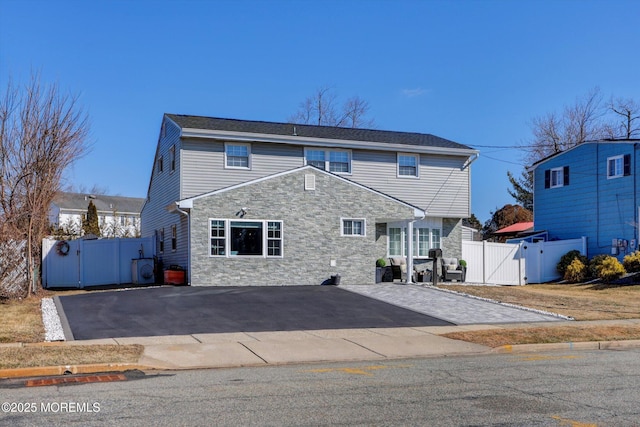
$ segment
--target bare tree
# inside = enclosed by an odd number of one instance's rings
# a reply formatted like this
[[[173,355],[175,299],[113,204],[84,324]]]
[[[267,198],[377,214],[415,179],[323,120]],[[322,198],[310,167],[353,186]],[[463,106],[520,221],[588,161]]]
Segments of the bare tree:
[[[561,114],[553,112],[541,117],[534,118],[531,123],[533,138],[527,145],[523,147],[526,151],[526,162],[531,164],[550,155],[564,151],[586,141],[599,139],[606,137],[606,126],[603,120],[602,97],[600,90],[595,88],[579,99],[572,105],[565,106]]]
[[[607,110],[614,116],[606,127],[606,133],[609,138],[614,139],[630,139],[640,137],[640,105],[632,99],[627,99],[619,98],[614,100],[613,97],[607,105]]]
[[[25,288],[27,295],[31,293],[34,266],[39,258],[41,241],[49,229],[48,209],[60,187],[64,170],[86,152],[89,127],[87,116],[78,105],[76,97],[62,94],[56,84],[46,86],[40,85],[40,75],[34,74],[26,85],[19,86],[9,81],[0,100],[0,218],[0,239],[26,239],[27,270]]]
[[[298,111],[287,119],[290,123],[319,125],[326,126],[360,128],[370,128],[374,126],[374,120],[367,117],[370,107],[368,102],[357,96],[351,97],[343,104],[341,108],[338,105],[338,98],[332,88],[324,86],[318,89],[315,94],[305,99],[299,106]]]

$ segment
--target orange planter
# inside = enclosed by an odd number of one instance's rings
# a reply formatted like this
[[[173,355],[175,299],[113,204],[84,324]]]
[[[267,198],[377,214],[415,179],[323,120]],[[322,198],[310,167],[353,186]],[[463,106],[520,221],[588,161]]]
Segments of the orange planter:
[[[181,270],[164,270],[164,283],[174,285],[185,285],[185,271]]]

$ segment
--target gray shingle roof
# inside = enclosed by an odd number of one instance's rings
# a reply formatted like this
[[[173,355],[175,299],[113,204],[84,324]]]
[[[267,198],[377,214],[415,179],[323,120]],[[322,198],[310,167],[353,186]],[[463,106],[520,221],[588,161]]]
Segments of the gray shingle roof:
[[[91,197],[96,197],[92,199],[98,212],[106,212],[110,213],[115,211],[120,214],[127,213],[140,213],[145,199],[141,198],[101,195],[97,195],[93,196],[88,194],[80,193],[60,192],[56,197],[53,203],[61,209],[86,211]]]
[[[185,115],[167,114],[165,115],[182,128],[227,131],[262,134],[290,136],[294,135],[302,137],[332,139],[408,145],[436,147],[458,149],[472,149],[465,145],[429,134],[366,129],[322,126],[287,123],[242,120]]]

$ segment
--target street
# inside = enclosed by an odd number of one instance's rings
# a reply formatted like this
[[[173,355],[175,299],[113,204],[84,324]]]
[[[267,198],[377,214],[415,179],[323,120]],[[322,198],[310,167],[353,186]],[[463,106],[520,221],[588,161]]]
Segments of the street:
[[[436,358],[331,364],[294,365],[271,367],[140,373],[139,378],[132,375],[125,381],[38,387],[24,387],[0,381],[1,402],[0,425],[104,425],[127,426],[226,425],[297,426],[340,425],[514,426],[629,426],[640,425],[640,350],[610,351],[603,350]]]

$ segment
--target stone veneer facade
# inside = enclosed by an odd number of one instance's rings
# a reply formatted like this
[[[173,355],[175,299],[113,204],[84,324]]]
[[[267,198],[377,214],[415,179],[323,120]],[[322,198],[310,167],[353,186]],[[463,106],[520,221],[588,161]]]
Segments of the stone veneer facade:
[[[415,211],[413,207],[358,186],[343,179],[311,168],[299,170],[193,200],[191,212],[191,280],[192,285],[315,285],[328,281],[332,275],[340,274],[342,284],[365,284],[375,282],[375,260],[386,255],[386,231],[376,223],[413,219]],[[237,220],[241,207],[250,208],[243,219],[283,221],[283,256],[279,258],[251,257],[210,257],[210,219]],[[366,219],[366,236],[341,236],[341,218]],[[315,174],[315,190],[305,190],[305,175]]]

